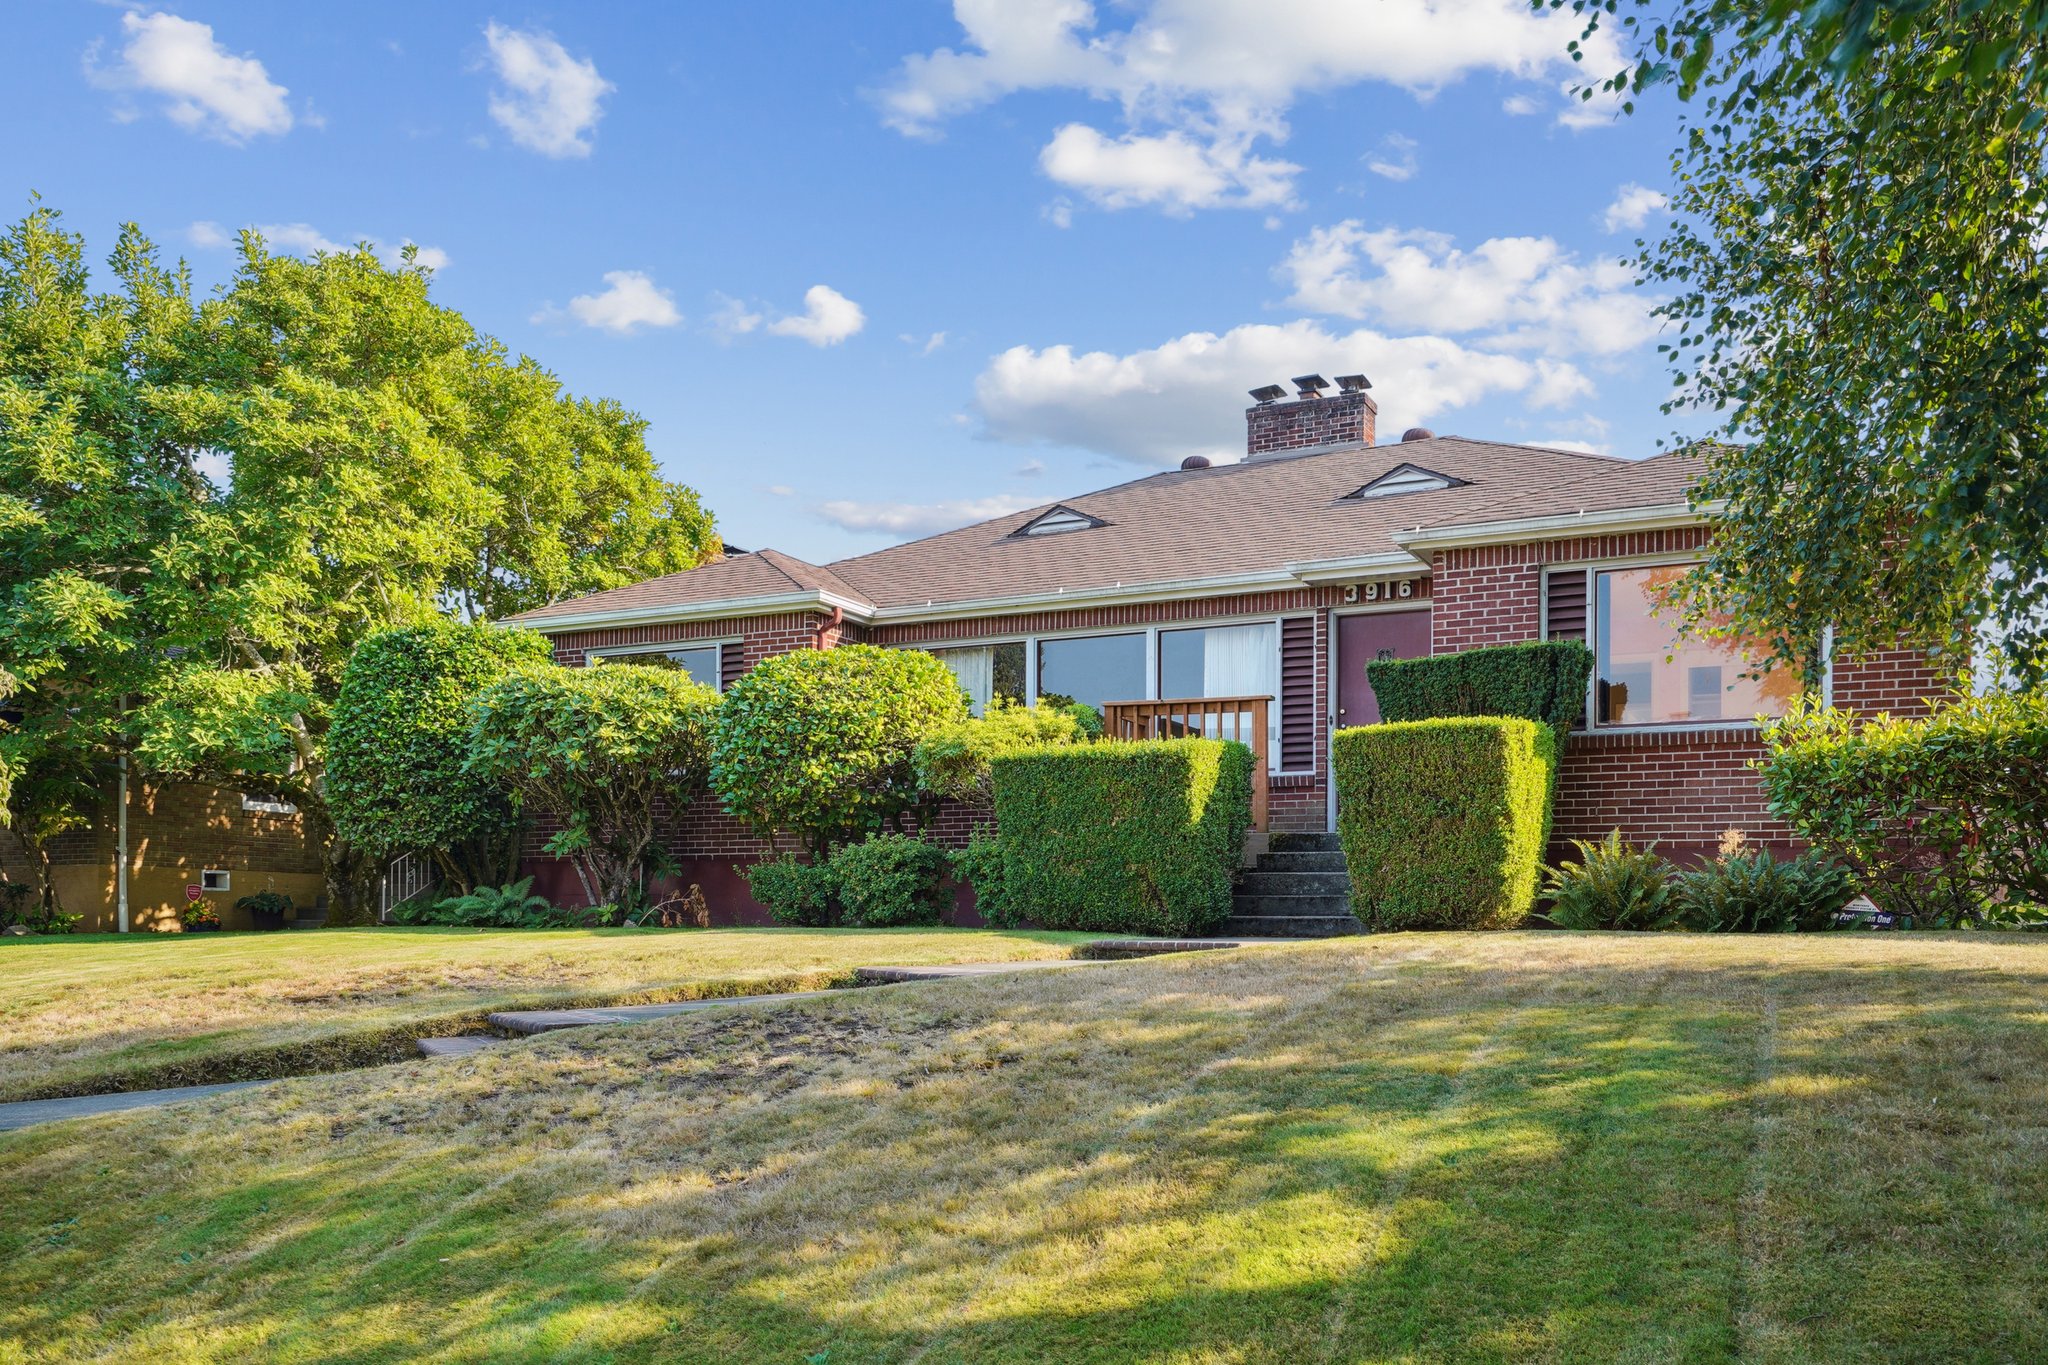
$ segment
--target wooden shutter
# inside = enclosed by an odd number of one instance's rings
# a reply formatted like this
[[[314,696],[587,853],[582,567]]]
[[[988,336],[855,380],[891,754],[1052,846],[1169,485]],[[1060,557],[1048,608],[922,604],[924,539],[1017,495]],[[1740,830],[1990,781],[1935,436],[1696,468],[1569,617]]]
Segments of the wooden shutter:
[[[1301,773],[1314,770],[1316,755],[1316,727],[1320,704],[1316,686],[1315,625],[1314,617],[1284,618],[1280,624],[1280,770]]]
[[[1545,585],[1546,595],[1545,607],[1546,635],[1549,640],[1588,640],[1588,573],[1584,570],[1566,570],[1547,573]]]
[[[729,642],[722,645],[720,660],[721,691],[728,689],[746,672],[743,643],[737,642]]]

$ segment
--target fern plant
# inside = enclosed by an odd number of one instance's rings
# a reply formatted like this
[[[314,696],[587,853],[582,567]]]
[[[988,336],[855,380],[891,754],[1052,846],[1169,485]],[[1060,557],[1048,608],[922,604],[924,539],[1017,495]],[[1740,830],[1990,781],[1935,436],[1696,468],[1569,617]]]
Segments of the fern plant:
[[[482,886],[465,895],[445,898],[429,906],[415,902],[396,909],[391,917],[403,923],[452,925],[457,927],[524,928],[548,927],[564,922],[564,917],[546,897],[530,893],[534,878],[530,876],[502,887]]]
[[[1687,926],[1706,932],[1781,932],[1824,929],[1856,893],[1856,883],[1847,869],[1823,856],[1811,852],[1791,860],[1779,860],[1765,849],[1729,853],[1678,875],[1674,893]]]
[[[1674,927],[1679,921],[1679,908],[1672,897],[1669,864],[1650,847],[1639,849],[1625,843],[1618,828],[1597,844],[1572,839],[1580,859],[1562,860],[1557,867],[1544,866],[1541,894],[1552,902],[1547,918],[1560,928],[1584,930],[1661,930]]]

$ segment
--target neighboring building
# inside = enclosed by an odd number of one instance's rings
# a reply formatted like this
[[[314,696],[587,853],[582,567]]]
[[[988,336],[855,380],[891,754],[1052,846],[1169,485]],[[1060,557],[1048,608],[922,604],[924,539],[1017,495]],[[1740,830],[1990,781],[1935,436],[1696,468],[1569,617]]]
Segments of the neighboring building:
[[[1686,501],[1701,466],[1685,453],[1637,461],[1408,430],[1398,442],[1376,444],[1376,405],[1360,376],[1342,377],[1338,394],[1311,375],[1291,400],[1276,386],[1254,392],[1244,462],[1211,467],[1207,461],[821,567],[768,549],[511,617],[550,636],[561,663],[663,660],[721,687],[769,654],[855,642],[927,649],[951,665],[975,701],[1060,695],[1095,704],[1165,698],[1269,696],[1270,826],[1280,830],[1327,830],[1335,817],[1327,760],[1332,729],[1376,720],[1365,662],[1544,638],[1586,640],[1599,662],[1585,730],[1573,737],[1560,779],[1555,837],[1597,838],[1612,827],[1681,859],[1710,851],[1731,827],[1765,843],[1788,843],[1789,832],[1769,817],[1749,762],[1761,752],[1751,717],[1780,711],[1797,691],[1791,676],[1752,677],[1739,650],[1724,642],[1678,637],[1650,612],[1654,590],[1698,558],[1711,527]],[[1923,655],[1906,649],[1835,669],[1825,685],[1839,705],[1912,712],[1943,683]],[[684,814],[673,851],[717,902],[746,894],[729,867],[763,848],[745,828],[703,800]],[[960,836],[966,820],[956,812],[944,834]]]
[[[292,896],[298,915],[311,920],[324,914],[324,885],[320,848],[306,837],[301,816],[293,807],[272,797],[239,793],[197,783],[135,780],[128,783],[127,838],[129,928],[139,931],[175,930],[194,888],[218,909],[225,929],[250,929],[248,914],[233,908],[239,897],[270,888]],[[119,928],[118,881],[120,826],[116,783],[109,782],[90,824],[55,838],[49,850],[57,898],[65,911],[84,915],[79,932],[111,932]],[[15,840],[0,830],[0,868],[10,880],[35,884],[37,872]]]

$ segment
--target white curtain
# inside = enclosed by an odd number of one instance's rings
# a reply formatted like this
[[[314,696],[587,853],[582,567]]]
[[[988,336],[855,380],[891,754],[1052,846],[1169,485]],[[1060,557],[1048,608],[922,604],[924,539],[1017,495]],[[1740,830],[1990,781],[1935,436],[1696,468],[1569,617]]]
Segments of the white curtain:
[[[1203,632],[1203,695],[1210,697],[1269,697],[1267,750],[1270,767],[1278,768],[1280,726],[1278,628],[1274,623],[1210,628]]]
[[[995,669],[995,651],[992,646],[934,651],[936,656],[949,666],[970,698],[972,715],[981,716],[993,696]]]

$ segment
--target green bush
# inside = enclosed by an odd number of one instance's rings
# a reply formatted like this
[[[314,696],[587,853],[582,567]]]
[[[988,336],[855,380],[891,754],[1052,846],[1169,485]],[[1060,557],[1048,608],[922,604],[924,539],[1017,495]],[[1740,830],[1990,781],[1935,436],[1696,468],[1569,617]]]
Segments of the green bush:
[[[609,663],[602,668],[568,668],[546,665],[504,676],[484,690],[473,705],[469,771],[472,779],[503,785],[528,807],[554,814],[563,824],[545,848],[572,863],[591,905],[634,906],[663,811],[672,819],[702,787],[709,758],[711,724],[719,703],[718,693],[675,670]]]
[[[371,634],[353,649],[344,671],[327,740],[327,790],[337,834],[379,859],[410,851],[431,855],[449,882],[466,890],[492,878],[508,878],[516,869],[521,830],[502,787],[467,775],[472,702],[484,688],[510,671],[547,664],[550,646],[545,637],[533,632],[445,622]]]
[[[976,912],[988,928],[1006,929],[1017,927],[1021,916],[1005,881],[1003,845],[999,837],[985,826],[973,830],[966,846],[953,852],[951,858],[953,877],[974,888]]]
[[[1933,924],[2030,917],[2048,904],[2048,695],[2032,693],[1964,699],[1919,719],[1866,717],[1806,704],[1765,728],[1766,756],[1759,765],[1771,810],[1814,847],[1848,866],[1880,908]]]
[[[800,863],[790,856],[765,860],[740,869],[756,901],[781,925],[824,928],[836,922],[838,911],[838,880],[828,863]]]
[[[991,702],[983,718],[966,717],[943,726],[921,739],[912,753],[919,786],[928,795],[985,809],[994,805],[989,766],[996,757],[1038,748],[1079,743],[1087,738],[1082,726],[1070,710],[1021,706],[1000,698]]]
[[[1823,930],[1857,893],[1852,874],[1831,859],[1811,851],[1789,861],[1776,859],[1768,850],[1733,850],[1718,858],[1677,874],[1674,896],[1688,927],[1705,932],[1778,932]]]
[[[501,887],[481,886],[459,896],[442,898],[429,904],[422,900],[409,901],[392,910],[391,919],[400,924],[488,928],[525,928],[580,927],[594,918],[589,913],[557,909],[546,897],[530,893],[534,878],[530,876]]]
[[[1478,717],[1390,723],[1340,730],[1333,744],[1333,772],[1338,792],[1338,827],[1353,888],[1354,912],[1372,928],[1499,928],[1519,923],[1530,911],[1548,823],[1548,808],[1556,767],[1556,735],[1550,727],[1527,719]]]
[[[826,650],[798,650],[766,659],[737,681],[724,696],[715,735],[710,782],[730,813],[750,823],[764,837],[793,832],[818,857],[833,847],[882,830],[919,804],[921,796],[911,755],[919,741],[967,715],[966,697],[946,664],[924,651],[849,645]]]
[[[1598,844],[1571,840],[1580,855],[1577,861],[1565,859],[1556,867],[1546,866],[1540,894],[1551,903],[1545,918],[1562,929],[1660,931],[1675,927],[1681,919],[1681,907],[1672,894],[1671,868],[1652,848],[1638,849],[1624,843],[1617,828]]]
[[[1024,914],[1045,928],[1179,936],[1210,931],[1231,912],[1231,885],[1250,818],[1252,755],[1245,745],[1201,738],[1061,747],[1004,756],[993,761],[996,814],[1003,859],[1000,897],[1006,912]]]
[[[1512,717],[1542,722],[1561,736],[1582,719],[1594,660],[1585,644],[1569,640],[1515,644],[1409,659],[1374,660],[1367,665],[1368,678],[1385,721],[1402,722],[1454,717]]]
[[[883,834],[839,849],[830,860],[829,871],[835,881],[843,924],[871,928],[939,924],[953,905],[945,880],[950,864],[945,851],[920,839],[900,834]]]

